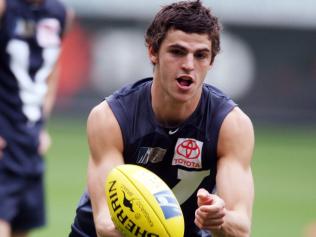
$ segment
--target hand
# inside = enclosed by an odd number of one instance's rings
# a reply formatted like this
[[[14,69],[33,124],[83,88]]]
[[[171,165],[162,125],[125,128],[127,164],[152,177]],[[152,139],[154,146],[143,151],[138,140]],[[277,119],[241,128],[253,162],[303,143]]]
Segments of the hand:
[[[113,222],[111,221],[106,222],[102,221],[103,222],[99,222],[99,223],[96,227],[97,236],[100,237],[123,237],[123,236],[116,228]]]
[[[2,158],[3,154],[3,150],[6,146],[6,142],[0,135],[0,160]]]
[[[225,206],[225,202],[219,196],[212,194],[210,194],[207,190],[203,189],[199,189],[197,195],[197,199],[198,207],[195,213],[195,219],[194,223],[201,229],[203,229],[211,231],[215,230],[220,230],[222,226],[224,223],[225,212],[226,212]]]
[[[52,142],[51,143],[51,138],[49,134],[46,129],[42,129],[39,136],[40,136],[39,139],[39,145],[38,150],[39,154],[44,155],[48,151],[50,147]]]

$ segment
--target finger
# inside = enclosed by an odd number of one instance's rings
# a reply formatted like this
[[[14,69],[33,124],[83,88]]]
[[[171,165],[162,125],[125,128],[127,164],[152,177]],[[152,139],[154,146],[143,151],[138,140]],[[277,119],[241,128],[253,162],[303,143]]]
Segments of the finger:
[[[6,142],[1,136],[0,139],[0,149],[1,149],[5,148],[6,144]]]
[[[206,222],[199,220],[201,219],[195,218],[194,222],[196,226],[197,226],[201,229],[216,229],[224,225],[224,219],[220,219],[210,220]]]
[[[51,145],[51,138],[49,134],[46,130],[44,130],[40,133],[40,137],[39,152],[42,156],[43,155],[48,151]]]
[[[6,142],[1,136],[0,139],[0,160],[3,156],[3,150],[6,146]]]
[[[201,219],[197,217],[196,217],[194,221],[195,225],[201,229],[210,229],[208,230],[216,229],[220,229],[221,227],[224,223],[224,219],[213,219],[207,220]]]
[[[198,209],[200,212],[211,213],[217,213],[222,211],[226,208],[225,207],[224,205],[219,205],[214,204],[210,205],[203,205],[198,208]]]
[[[217,210],[213,212],[210,211],[206,212],[201,210],[201,208],[200,208],[196,210],[196,216],[198,216],[204,219],[218,219],[223,218],[226,214],[225,210],[224,208],[220,209]]]
[[[212,204],[213,200],[213,199],[209,192],[206,190],[202,188],[198,190],[197,195],[197,200],[198,206],[204,205],[208,205]]]

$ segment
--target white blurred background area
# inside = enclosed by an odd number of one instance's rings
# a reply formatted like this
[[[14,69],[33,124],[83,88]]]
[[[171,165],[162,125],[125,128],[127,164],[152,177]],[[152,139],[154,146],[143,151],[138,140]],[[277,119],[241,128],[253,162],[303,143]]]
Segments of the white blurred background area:
[[[211,8],[212,12],[218,17],[223,26],[221,50],[205,82],[215,85],[224,91],[240,104],[256,123],[295,123],[316,124],[316,0],[204,0],[203,3]],[[159,10],[160,6],[173,2],[168,0],[135,0],[131,1],[123,0],[110,1],[104,0],[62,0],[76,12],[76,20],[73,28],[65,41],[61,62],[62,66],[59,94],[55,113],[65,114],[70,113],[86,116],[89,110],[106,96],[123,85],[152,75],[152,67],[148,59],[144,39],[144,34],[155,13]]]

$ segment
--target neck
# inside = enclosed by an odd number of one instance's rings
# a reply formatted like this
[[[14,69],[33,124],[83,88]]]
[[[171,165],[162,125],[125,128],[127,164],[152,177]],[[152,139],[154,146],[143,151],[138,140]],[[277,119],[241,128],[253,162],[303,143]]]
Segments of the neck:
[[[157,83],[153,79],[152,89],[151,87],[152,106],[155,116],[159,123],[165,126],[169,127],[173,127],[177,126],[182,123],[191,116],[197,107],[199,103],[201,96],[185,102],[181,101],[177,101],[170,96],[165,94],[161,89]]]

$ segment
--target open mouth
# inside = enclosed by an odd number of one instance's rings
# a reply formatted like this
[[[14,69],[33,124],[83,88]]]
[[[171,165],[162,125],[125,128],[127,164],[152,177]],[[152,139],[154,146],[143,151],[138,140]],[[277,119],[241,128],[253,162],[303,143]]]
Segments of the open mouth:
[[[189,87],[193,82],[192,78],[187,76],[182,76],[180,77],[179,77],[176,79],[179,84],[184,87]]]

